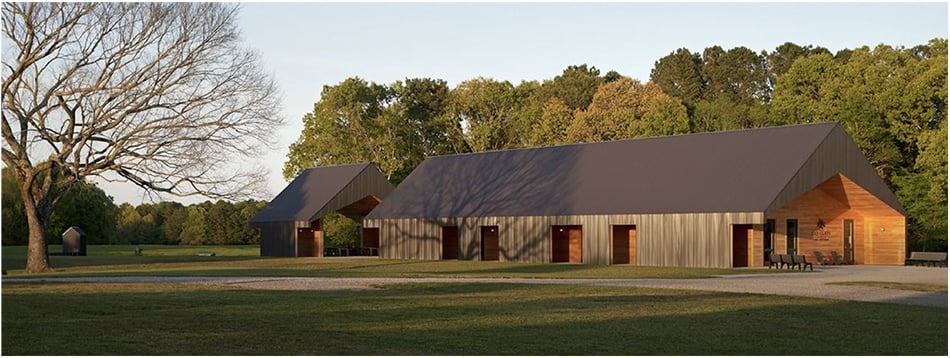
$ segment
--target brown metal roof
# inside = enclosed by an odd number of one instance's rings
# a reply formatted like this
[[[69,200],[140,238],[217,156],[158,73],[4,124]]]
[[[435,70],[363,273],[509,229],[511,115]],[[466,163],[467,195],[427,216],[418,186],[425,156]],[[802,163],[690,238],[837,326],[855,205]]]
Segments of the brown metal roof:
[[[604,214],[736,212],[764,212],[834,128],[842,130],[836,122],[649,138],[537,148],[430,157],[412,172],[367,218],[498,216]]]
[[[250,223],[277,222],[284,222],[291,221],[308,224],[319,214],[338,210],[367,196],[374,196],[381,199],[392,190],[392,186],[372,163],[368,163],[351,164],[311,168],[304,171],[296,178],[282,191],[259,213],[252,219]],[[360,185],[354,190],[343,191],[352,183],[356,182],[361,175],[371,177],[361,181],[370,183],[373,185]],[[348,198],[339,198],[345,193]],[[326,206],[336,203],[331,209]]]

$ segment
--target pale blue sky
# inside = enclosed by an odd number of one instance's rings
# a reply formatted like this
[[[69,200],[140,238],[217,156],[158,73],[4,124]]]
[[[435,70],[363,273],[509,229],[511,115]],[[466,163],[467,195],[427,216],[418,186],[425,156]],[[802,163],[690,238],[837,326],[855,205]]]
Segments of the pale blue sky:
[[[323,86],[336,84],[353,75],[378,83],[389,83],[409,77],[443,78],[451,85],[479,76],[511,81],[550,79],[568,66],[583,63],[646,81],[656,60],[683,46],[696,53],[715,44],[727,49],[741,45],[756,51],[771,50],[785,42],[826,47],[834,52],[840,49],[881,44],[910,47],[937,37],[947,38],[948,8],[946,3],[611,3],[525,3],[511,4],[489,3],[374,3],[368,4],[330,3],[244,3],[239,22],[247,45],[260,51],[267,71],[275,76],[284,95],[283,107],[287,125],[278,132],[278,148],[263,158],[269,172],[270,199],[287,185],[280,173],[289,145],[299,137],[302,116],[311,110]],[[105,190],[119,202],[141,203],[143,195],[129,185],[105,184]],[[200,198],[184,202],[204,201]]]

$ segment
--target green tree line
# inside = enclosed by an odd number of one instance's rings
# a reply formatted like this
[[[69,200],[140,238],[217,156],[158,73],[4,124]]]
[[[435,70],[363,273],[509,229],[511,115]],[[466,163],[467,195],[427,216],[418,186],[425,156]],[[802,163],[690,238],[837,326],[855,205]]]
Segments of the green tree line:
[[[71,226],[80,226],[87,234],[88,244],[161,244],[184,245],[223,245],[260,244],[260,232],[249,227],[249,221],[265,206],[267,202],[250,200],[233,203],[221,200],[215,202],[207,201],[186,206],[180,203],[164,201],[153,204],[146,203],[135,206],[125,203],[116,207],[112,198],[94,184],[80,182],[71,187],[52,213],[49,226],[48,243],[61,243],[61,233]],[[15,177],[10,173],[8,168],[2,168],[2,245],[26,245],[28,237],[26,218]]]
[[[478,77],[451,87],[442,79],[410,78],[389,84],[378,84],[355,77],[323,88],[319,99],[303,118],[304,130],[290,148],[282,174],[289,180],[308,167],[374,161],[395,185],[402,181],[426,156],[678,134],[832,121],[837,121],[847,130],[886,183],[892,188],[908,211],[908,247],[913,250],[947,250],[947,39],[936,39],[910,48],[883,45],[841,50],[835,53],[821,47],[783,43],[771,51],[711,46],[698,53],[682,47],[655,61],[648,83],[586,64],[568,67],[551,79],[513,83]],[[342,231],[356,232],[354,222],[336,226]]]

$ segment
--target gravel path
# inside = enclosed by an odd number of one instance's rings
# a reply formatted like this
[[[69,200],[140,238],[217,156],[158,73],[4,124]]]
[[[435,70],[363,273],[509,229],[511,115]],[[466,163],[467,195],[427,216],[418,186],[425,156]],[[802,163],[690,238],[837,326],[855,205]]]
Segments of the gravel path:
[[[127,283],[194,283],[233,286],[256,289],[289,290],[357,290],[376,289],[383,285],[401,283],[456,283],[460,282],[545,284],[561,284],[682,289],[813,297],[872,302],[883,302],[948,308],[948,293],[921,292],[860,286],[828,285],[834,282],[874,281],[947,285],[947,268],[872,266],[825,266],[804,274],[764,274],[732,275],[703,279],[545,279],[441,278],[313,278],[279,277],[90,277],[64,278],[4,278],[2,282],[104,282]]]

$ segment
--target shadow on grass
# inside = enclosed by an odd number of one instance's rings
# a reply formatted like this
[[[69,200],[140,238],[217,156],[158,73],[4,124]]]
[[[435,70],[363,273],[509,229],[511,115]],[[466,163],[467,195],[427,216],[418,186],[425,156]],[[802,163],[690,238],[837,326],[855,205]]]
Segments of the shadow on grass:
[[[377,291],[284,291],[173,289],[143,292],[122,292],[123,285],[102,285],[85,288],[79,284],[52,285],[47,292],[18,292],[19,283],[3,290],[3,353],[15,355],[260,355],[758,355],[930,355],[947,355],[946,309],[790,297],[673,290],[503,284],[399,284]],[[62,293],[71,287],[83,293]],[[62,307],[71,307],[65,316]]]

